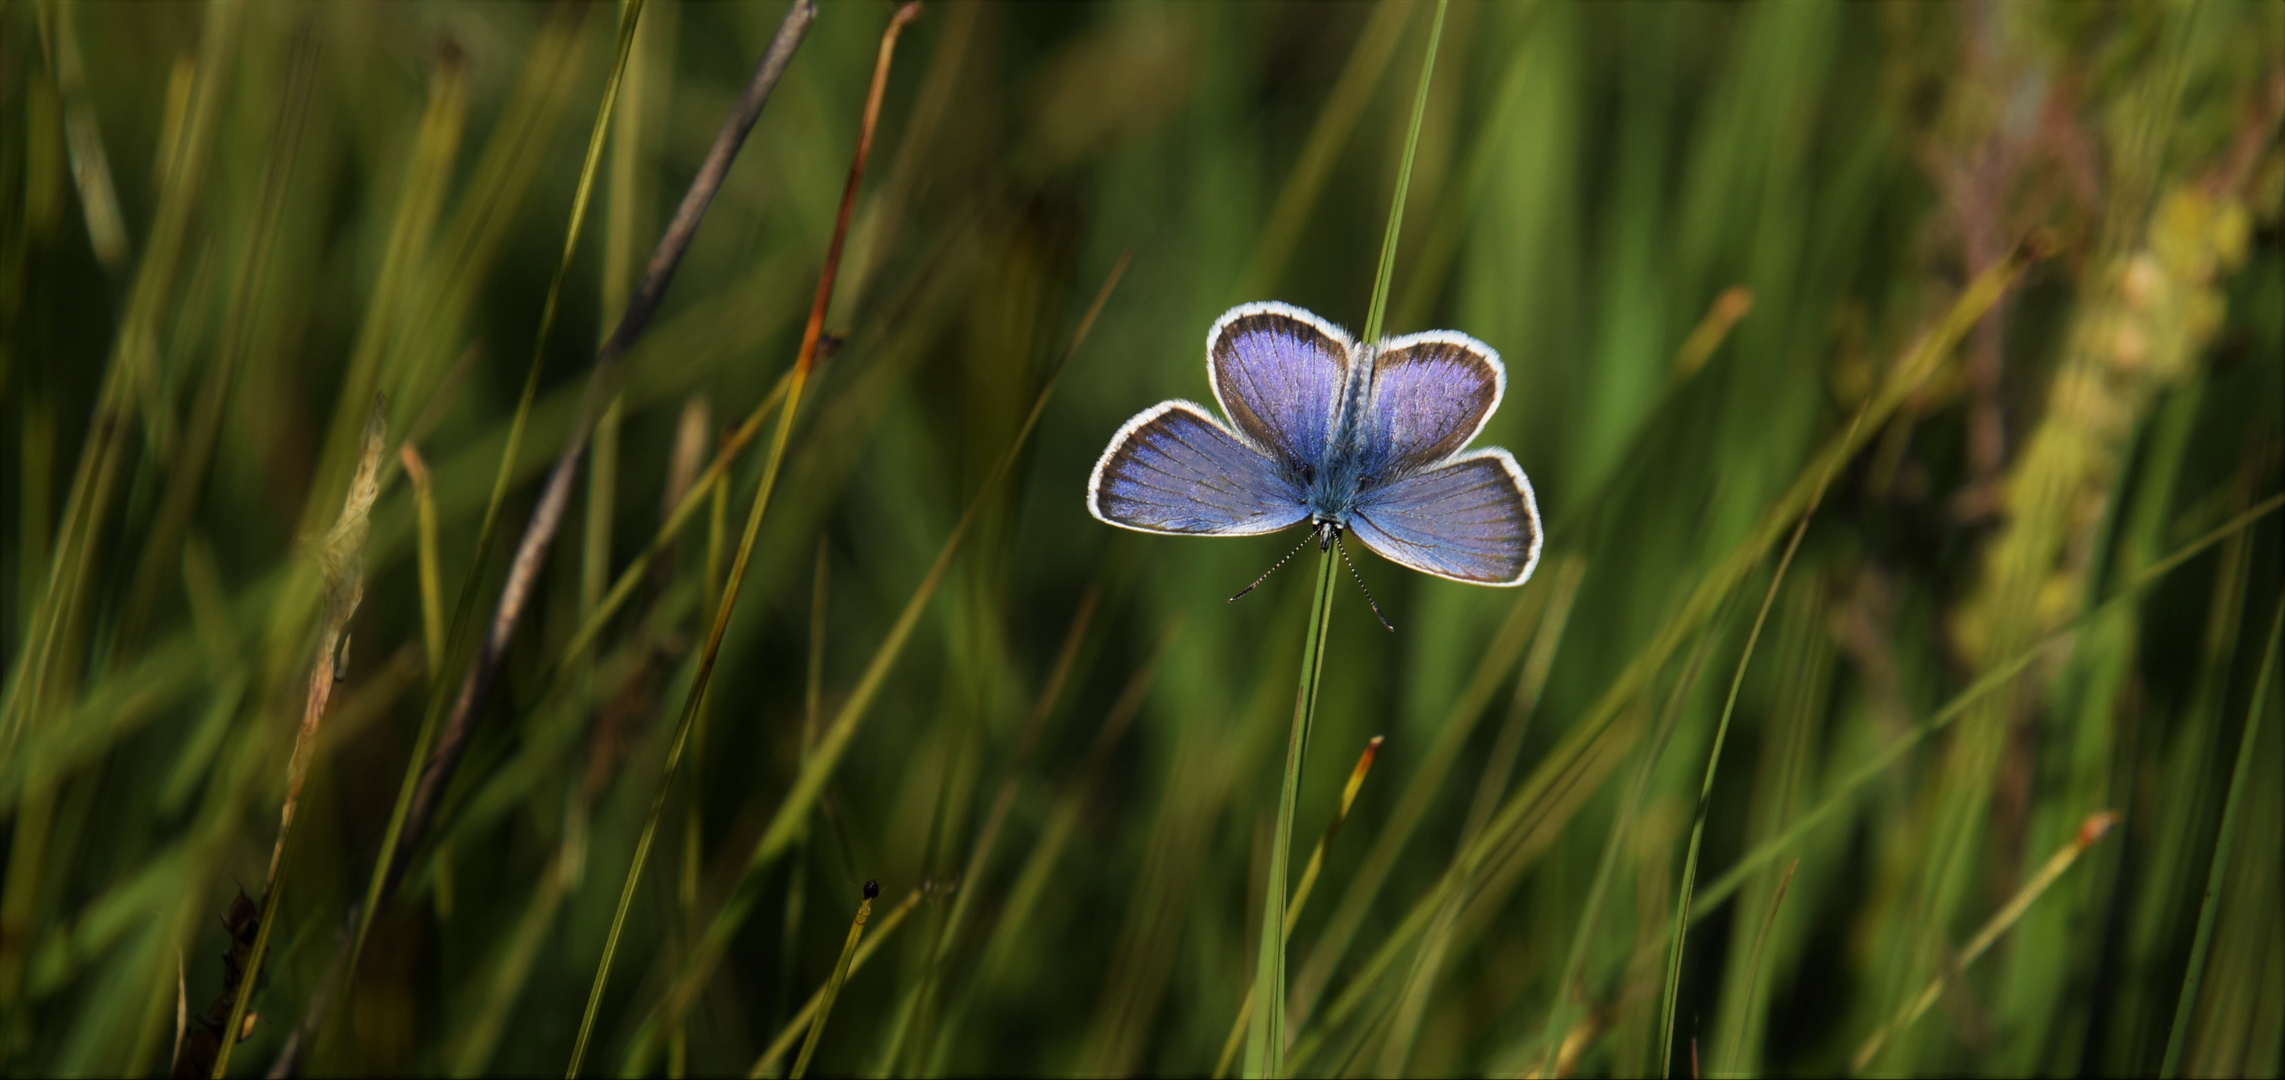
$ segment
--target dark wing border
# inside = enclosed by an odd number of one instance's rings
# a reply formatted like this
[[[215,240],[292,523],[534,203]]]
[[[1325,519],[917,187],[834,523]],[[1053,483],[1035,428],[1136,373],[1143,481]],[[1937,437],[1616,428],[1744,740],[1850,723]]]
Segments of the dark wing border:
[[[1235,323],[1251,317],[1271,315],[1289,318],[1308,326],[1332,344],[1341,369],[1325,421],[1324,438],[1329,438],[1355,372],[1358,351],[1355,342],[1345,330],[1310,311],[1278,301],[1259,301],[1239,305],[1228,310],[1213,323],[1206,336],[1205,363],[1209,386],[1222,415],[1229,418],[1228,428],[1247,444],[1275,457],[1285,457],[1281,447],[1268,446],[1250,431],[1240,412],[1232,408],[1216,363],[1216,346]],[[1315,468],[1320,462],[1296,460],[1287,464]],[[1260,416],[1249,408],[1242,415],[1260,421]]]
[[[1126,422],[1114,435],[1091,471],[1087,489],[1087,508],[1094,518],[1112,526],[1154,535],[1219,536],[1251,536],[1277,532],[1307,519],[1307,511],[1300,500],[1300,493],[1295,491],[1291,517],[1273,523],[1208,529],[1177,529],[1155,528],[1117,519],[1104,512],[1102,501],[1105,474],[1112,464],[1146,427],[1170,413],[1185,413],[1220,435],[1229,438],[1241,452],[1255,456],[1267,476],[1282,478],[1269,455],[1243,438],[1216,419],[1202,406],[1186,400],[1176,399],[1166,401],[1143,411]]]
[[[1460,453],[1480,435],[1503,402],[1507,379],[1504,363],[1497,351],[1479,339],[1457,331],[1437,330],[1406,335],[1386,341],[1375,350],[1371,367],[1373,391],[1368,407],[1368,417],[1376,413],[1380,406],[1379,379],[1384,358],[1425,345],[1441,345],[1453,347],[1481,362],[1493,374],[1492,398],[1463,437],[1451,442],[1446,451],[1407,462],[1399,472],[1423,469],[1439,463],[1459,460]]]
[[[1448,459],[1434,469],[1408,477],[1398,483],[1419,479],[1437,472],[1487,459],[1497,461],[1520,494],[1531,537],[1522,566],[1514,578],[1504,580],[1463,577],[1415,561],[1374,544],[1355,525],[1359,518],[1372,530],[1395,539],[1396,535],[1372,519],[1370,504],[1361,506],[1352,517],[1351,532],[1370,549],[1391,561],[1422,573],[1461,583],[1499,587],[1519,586],[1530,578],[1540,561],[1545,535],[1544,524],[1536,504],[1536,496],[1529,479],[1508,451],[1494,447],[1461,453]]]

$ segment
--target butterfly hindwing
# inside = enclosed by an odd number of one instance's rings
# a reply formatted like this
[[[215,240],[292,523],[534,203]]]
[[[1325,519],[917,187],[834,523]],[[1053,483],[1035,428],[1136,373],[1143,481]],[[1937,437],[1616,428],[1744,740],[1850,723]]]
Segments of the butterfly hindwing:
[[[1238,433],[1297,473],[1315,469],[1321,462],[1347,379],[1351,344],[1345,332],[1308,312],[1280,303],[1253,303],[1234,308],[1215,323],[1207,336],[1209,377],[1217,400]]]
[[[1134,417],[1117,433],[1095,467],[1088,487],[1089,512],[1108,523],[1147,532],[1194,535],[1254,535],[1284,529],[1308,517],[1301,492],[1274,461],[1227,430],[1195,403],[1168,400]]]
[[[1504,392],[1505,372],[1495,350],[1471,337],[1451,331],[1434,331],[1393,339],[1373,355],[1371,398],[1361,418],[1358,443],[1361,471],[1368,483],[1422,469],[1458,452],[1474,439],[1499,404]]]
[[[1371,550],[1399,564],[1440,577],[1475,584],[1518,585],[1529,577],[1539,557],[1542,529],[1530,483],[1506,450],[1485,449],[1467,453],[1448,463],[1366,490],[1350,520],[1350,531]]]

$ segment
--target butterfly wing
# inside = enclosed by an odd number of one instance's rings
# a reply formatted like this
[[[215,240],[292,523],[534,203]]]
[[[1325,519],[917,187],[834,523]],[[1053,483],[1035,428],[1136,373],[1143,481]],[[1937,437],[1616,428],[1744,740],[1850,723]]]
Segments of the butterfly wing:
[[[1351,341],[1342,330],[1306,311],[1278,303],[1255,303],[1233,308],[1214,324],[1208,335],[1208,374],[1219,404],[1239,434],[1299,475],[1313,471],[1321,462],[1348,376]]]
[[[1425,573],[1467,583],[1506,586],[1519,585],[1531,575],[1540,554],[1542,530],[1532,488],[1513,458],[1503,449],[1484,449],[1465,454],[1445,464],[1366,490],[1349,521],[1350,532],[1369,548],[1387,559]]]
[[[1180,400],[1164,402],[1134,417],[1117,433],[1095,467],[1088,488],[1088,508],[1093,515],[1106,523],[1152,533],[1231,536],[1269,533],[1298,523],[1307,517],[1301,490],[1267,455],[1232,434],[1196,404]]]
[[[1361,475],[1370,483],[1422,469],[1458,452],[1476,437],[1504,395],[1505,372],[1496,352],[1475,338],[1449,331],[1437,331],[1401,337],[1385,344],[1372,358],[1372,396],[1360,419],[1359,440]]]

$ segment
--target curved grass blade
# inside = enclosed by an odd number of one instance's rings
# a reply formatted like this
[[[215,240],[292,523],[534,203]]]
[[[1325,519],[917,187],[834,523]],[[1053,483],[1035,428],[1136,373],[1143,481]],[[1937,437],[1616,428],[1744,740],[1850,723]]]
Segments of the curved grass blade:
[[[779,476],[805,382],[814,366],[856,196],[860,187],[898,36],[919,13],[917,1],[898,8],[883,33],[855,151],[819,283],[759,484],[697,671],[686,698],[651,807],[636,846],[587,1001],[566,1076],[577,1076],[593,1031],[594,1021],[621,934],[695,719],[699,713],[730,616],[740,592],[767,505]]]
[[[1672,929],[1661,1018],[1661,1076],[1670,1075],[1675,1010],[1689,920],[1688,916],[1705,823],[1710,807],[1712,790],[1743,679],[1768,616],[1815,511],[1840,463],[1832,462],[1815,488],[1780,559],[1748,635],[1715,734],[1693,820]],[[1848,434],[1852,437],[1862,424],[1865,412],[1861,408]]]
[[[1863,1072],[1890,1038],[1906,1029],[1937,1002],[1946,984],[1956,979],[2010,928],[2039,897],[2090,847],[2108,833],[2120,816],[2114,811],[2100,811],[2086,818],[2076,836],[2057,851],[1981,929],[1936,978],[1866,1042],[1852,1058],[1851,1073]]]
[[[385,882],[400,877],[406,864],[404,838],[419,839],[433,806],[451,775],[512,635],[569,494],[568,475],[553,475],[519,544],[490,627],[440,729],[434,726],[435,709],[443,702],[442,679],[431,697],[431,710],[412,760],[422,762],[416,785],[401,797],[383,841],[380,878]],[[473,602],[498,529],[499,513],[513,476],[525,430],[535,401],[545,348],[581,233],[643,4],[641,0],[629,0],[621,11],[615,56],[591,130],[574,196],[561,254],[542,305],[532,354],[478,535],[475,561],[462,589],[451,640],[454,654],[472,630]],[[357,937],[362,942],[380,898],[370,895]],[[585,423],[573,443],[583,442]]]
[[[1750,533],[1702,579],[1679,610],[1669,616],[1517,791],[1507,798],[1484,829],[1428,895],[1421,898],[1336,1001],[1331,1013],[1345,1015],[1363,1003],[1363,998],[1429,924],[1445,893],[1482,866],[1500,863],[1500,871],[1481,880],[1505,882],[1502,892],[1544,845],[1553,828],[1577,809],[1582,787],[1590,790],[1616,763],[1616,754],[1641,733],[1620,723],[1628,705],[1672,653],[1699,628],[1791,524],[1832,461],[1847,461],[1897,408],[1939,368],[1977,318],[2018,278],[2033,258],[2045,253],[2043,244],[2029,243],[1972,281],[1942,318],[1897,361],[1857,428],[1847,437],[1835,437],[1812,458],[1793,486],[1768,509]]]
[[[1101,592],[1099,585],[1090,585],[1081,597],[1056,658],[1027,717],[1005,777],[976,836],[957,882],[950,909],[928,948],[928,957],[921,977],[911,983],[895,1013],[900,1027],[908,1022],[925,995],[934,992],[944,980],[950,960],[1015,803],[1027,767],[1077,660]],[[797,937],[804,839],[797,839],[787,890],[787,915],[784,936],[788,956]],[[821,681],[821,653],[811,652],[810,700],[806,701],[803,757],[815,743],[819,706],[814,694]],[[929,1024],[907,1059],[915,1064],[928,1062],[935,1024]],[[814,640],[822,641],[822,590],[819,594],[820,619]],[[1160,647],[1172,639],[1175,628],[1171,626]],[[893,1064],[895,1058],[884,1055],[884,1061]],[[1145,670],[1155,671],[1155,659]],[[819,566],[824,566],[822,545]]]
[[[641,1025],[624,1058],[622,1073],[646,1070],[662,1018],[670,1025],[690,1005],[760,896],[766,870],[790,849],[806,829],[809,813],[938,587],[942,584],[964,537],[1032,435],[1065,369],[1084,341],[1125,270],[1129,257],[1122,253],[1075,331],[1071,344],[1049,374],[1015,439],[986,475],[923,578],[831,722],[821,731],[815,748],[750,854],[737,884],[671,984],[665,1000]]]
[[[1994,666],[1909,734],[1897,739],[1839,784],[1832,793],[1783,832],[1752,849],[1703,891],[1691,914],[1692,922],[1704,919],[1742,886],[1746,880],[1852,801],[1856,793],[1926,739],[1946,728],[1982,697],[2006,685],[2049,650],[2070,640],[2078,631],[2118,605],[2126,602],[2206,549],[2245,530],[2285,504],[2285,494],[2264,500],[2221,526],[2146,567],[2131,580],[2051,634],[2004,663]]]
[[[582,405],[583,415],[591,410],[599,388],[648,325],[697,228],[738,151],[816,13],[811,0],[796,0],[722,127],[653,253],[643,278],[616,329],[600,353]],[[402,874],[401,848],[410,848],[419,838],[418,830],[404,827],[419,778],[426,769],[443,698],[433,696],[415,750],[364,901],[356,916],[358,928],[350,943],[351,972],[374,915]],[[525,546],[542,555],[568,491],[571,468],[583,444],[586,424],[583,420],[549,478],[548,493],[527,532]],[[461,638],[471,607],[472,589],[464,587],[452,637]],[[512,632],[518,608],[505,611],[505,628]],[[598,123],[606,123],[614,109],[601,110]],[[552,518],[542,513],[552,500],[557,511]],[[626,57],[623,40],[620,67]],[[537,560],[527,560],[536,572]]]
[[[2248,779],[2277,662],[2280,632],[2285,630],[2285,601],[2281,601],[2275,616],[2242,733],[2240,748],[2233,768],[2187,968],[2159,1073],[2166,1080],[2178,1075],[2211,944],[2219,898],[2233,854],[2237,820],[2245,798]]]
[[[474,560],[461,588],[444,656],[457,654],[471,631],[480,579],[497,537],[499,511],[514,471],[523,434],[536,394],[540,365],[564,281],[574,255],[641,8],[640,0],[630,0],[620,19],[616,54],[590,135],[569,218],[562,253],[543,306],[531,359],[479,531]],[[439,736],[451,680],[440,670],[432,671],[429,701],[357,920],[344,977],[352,977],[376,912],[402,870],[404,840],[418,838],[427,815],[418,811],[421,789],[439,786],[433,753],[458,744],[453,727],[448,724]],[[504,620],[498,616],[482,651],[490,656],[504,652],[522,593],[513,577],[501,598]],[[460,687],[453,718],[458,722],[480,696],[486,658],[479,656]],[[528,537],[517,553],[518,569],[529,577],[544,554],[544,543],[533,553]],[[563,497],[551,486],[533,515],[561,514]]]
[[[438,553],[436,508],[429,469],[415,446],[409,441],[399,445],[399,458],[415,496],[417,531],[416,546],[417,576],[420,595],[424,650],[428,678],[433,682],[440,677],[445,644]]]
[[[358,468],[347,490],[339,517],[325,539],[319,555],[325,599],[324,621],[318,635],[303,713],[288,764],[288,778],[278,834],[267,873],[257,933],[239,977],[236,994],[211,1071],[217,1079],[226,1073],[275,923],[282,886],[281,871],[320,726],[335,687],[346,625],[363,598],[364,547],[372,507],[379,494],[379,476],[386,437],[386,398],[376,394],[367,422]]]
[[[1572,991],[1582,983],[1594,929],[1603,914],[1604,902],[1626,837],[1631,833],[1651,779],[1684,706],[1695,687],[1716,634],[1701,634],[1662,710],[1651,740],[1623,797],[1581,909],[1580,924],[1574,933],[1540,1037],[1549,1052],[1560,1058],[1561,1040],[1577,1026],[1576,1006],[1572,1003]]]
[[[1776,885],[1769,904],[1759,925],[1745,968],[1747,975],[1745,1008],[1738,1011],[1736,1024],[1726,1035],[1727,1052],[1735,1056],[1742,1052],[1735,1048],[1743,1046],[1754,999],[1762,995],[1756,994],[1763,955],[1781,907],[1800,862],[1797,856],[1787,867]]]
[[[1597,783],[1602,776],[1581,774],[1617,762],[1605,737],[1658,670],[1707,620],[1785,533],[1826,471],[1853,457],[1909,396],[1932,377],[1976,320],[2010,287],[2044,246],[2028,242],[2011,257],[1973,280],[1936,324],[1897,360],[1857,428],[1823,446],[1804,467],[1793,485],[1769,507],[1752,530],[1700,580],[1679,609],[1666,619],[1516,791],[1507,797],[1461,858],[1469,866],[1498,858],[1516,858],[1556,821],[1547,816],[1572,797],[1569,789],[1580,782]],[[1327,933],[1334,947],[1313,950],[1296,996],[1295,1013],[1304,1023],[1347,943]],[[1403,925],[1413,935],[1426,928],[1428,916],[1419,905],[1432,904],[1445,886],[1419,901]],[[1386,971],[1397,943],[1386,940],[1366,971]],[[1358,895],[1359,908],[1372,902],[1378,881]],[[1622,743],[1637,733],[1623,733]]]
[[[844,946],[832,975],[821,991],[803,1044],[789,1075],[796,1080],[805,1075],[839,992],[850,973],[852,958],[860,943],[871,909],[873,900],[878,894],[878,882],[868,880],[865,884],[863,898],[851,924]]]
[[[813,1019],[825,1004],[827,987],[820,987],[764,1050],[746,1074],[750,1080],[757,1080],[770,1074],[799,1037],[812,1028]],[[845,973],[837,972],[844,979],[863,969],[867,961],[902,923],[924,894],[924,890],[915,889],[882,919],[877,930],[858,947],[848,961]]]

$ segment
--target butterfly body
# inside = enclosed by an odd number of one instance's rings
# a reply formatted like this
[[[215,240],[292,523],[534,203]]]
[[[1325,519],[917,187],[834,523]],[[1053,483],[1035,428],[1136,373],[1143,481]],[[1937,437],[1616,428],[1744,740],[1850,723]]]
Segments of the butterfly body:
[[[1541,530],[1531,485],[1506,450],[1462,451],[1500,402],[1506,376],[1495,352],[1467,335],[1437,330],[1368,345],[1355,343],[1341,329],[1299,308],[1264,302],[1236,307],[1216,322],[1208,335],[1208,375],[1228,425],[1191,401],[1166,401],[1132,418],[1113,438],[1089,480],[1089,511],[1108,523],[1147,532],[1183,535],[1257,535],[1309,523],[1324,546],[1346,533],[1394,562],[1453,580],[1498,585],[1521,584],[1537,564]]]

